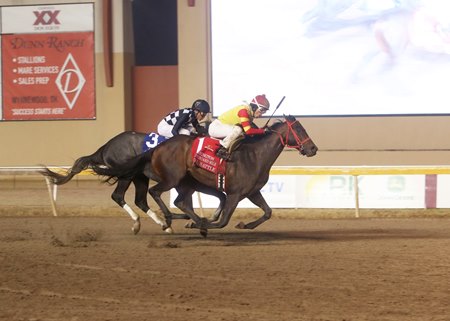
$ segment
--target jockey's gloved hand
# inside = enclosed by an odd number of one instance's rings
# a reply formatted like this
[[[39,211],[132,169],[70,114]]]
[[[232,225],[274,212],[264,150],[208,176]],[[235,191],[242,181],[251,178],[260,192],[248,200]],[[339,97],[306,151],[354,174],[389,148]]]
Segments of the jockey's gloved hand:
[[[196,129],[197,132],[199,136],[207,136],[208,134],[208,130],[202,126],[198,126]]]
[[[264,127],[264,134],[267,134],[271,132],[270,128],[268,127]]]

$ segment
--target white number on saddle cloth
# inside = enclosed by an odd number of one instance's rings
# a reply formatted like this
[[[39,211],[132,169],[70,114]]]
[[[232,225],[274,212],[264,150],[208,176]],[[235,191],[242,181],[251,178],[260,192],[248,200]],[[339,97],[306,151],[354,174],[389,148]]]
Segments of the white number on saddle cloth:
[[[145,152],[154,148],[167,139],[166,137],[159,135],[156,133],[150,133],[144,138],[144,142],[142,148],[144,153]]]

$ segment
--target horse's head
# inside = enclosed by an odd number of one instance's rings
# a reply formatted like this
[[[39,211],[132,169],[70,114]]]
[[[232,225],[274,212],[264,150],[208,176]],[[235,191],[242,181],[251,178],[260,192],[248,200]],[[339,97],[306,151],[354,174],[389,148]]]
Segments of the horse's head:
[[[281,137],[284,146],[297,149],[301,154],[310,157],[314,156],[317,153],[318,149],[312,140],[308,135],[305,129],[295,117],[290,115],[285,117],[285,122],[286,128],[284,133]]]

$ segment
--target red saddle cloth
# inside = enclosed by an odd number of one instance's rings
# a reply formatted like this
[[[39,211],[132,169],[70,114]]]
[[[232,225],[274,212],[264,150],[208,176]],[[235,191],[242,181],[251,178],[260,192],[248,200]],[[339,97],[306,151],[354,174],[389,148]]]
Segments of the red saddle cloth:
[[[226,161],[223,159],[216,156],[215,153],[220,146],[219,140],[209,137],[199,137],[194,140],[192,147],[192,156],[194,164],[199,167],[215,174],[225,174],[225,169]]]

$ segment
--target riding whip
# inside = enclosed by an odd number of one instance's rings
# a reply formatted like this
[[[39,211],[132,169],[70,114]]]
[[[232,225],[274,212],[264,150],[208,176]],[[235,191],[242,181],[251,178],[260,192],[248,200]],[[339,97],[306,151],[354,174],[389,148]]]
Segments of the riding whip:
[[[284,95],[276,107],[274,111],[267,121],[265,125],[264,126],[264,127],[268,127],[267,126],[269,122],[273,116],[284,100],[285,98],[285,97]]]

